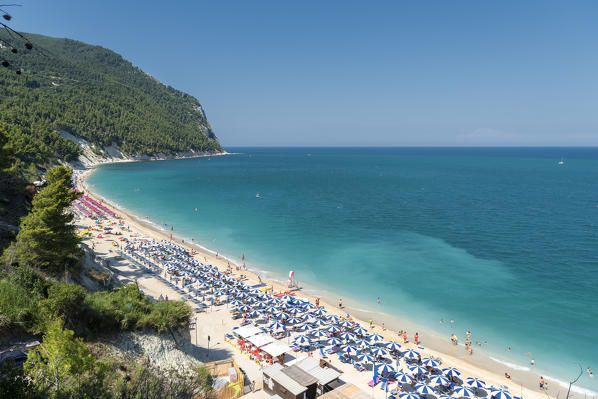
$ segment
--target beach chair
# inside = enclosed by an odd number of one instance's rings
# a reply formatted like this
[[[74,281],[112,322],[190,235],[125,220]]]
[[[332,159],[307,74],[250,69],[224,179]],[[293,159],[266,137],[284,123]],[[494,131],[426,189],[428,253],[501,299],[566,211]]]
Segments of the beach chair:
[[[366,369],[362,364],[357,362],[353,362],[353,364],[354,368],[361,372],[364,371],[366,371]]]
[[[324,351],[322,347],[320,347],[319,350],[320,354],[322,358],[327,358],[327,356]]]

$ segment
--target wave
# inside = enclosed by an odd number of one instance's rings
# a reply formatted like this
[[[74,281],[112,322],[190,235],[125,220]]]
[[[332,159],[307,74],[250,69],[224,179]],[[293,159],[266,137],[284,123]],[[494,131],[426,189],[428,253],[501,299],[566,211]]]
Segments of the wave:
[[[522,366],[512,363],[489,356],[490,359],[494,361],[502,364],[512,369],[517,370],[526,371],[530,371],[530,368],[525,366]]]
[[[598,395],[598,392],[588,389],[573,385],[572,387],[571,385],[571,391],[589,396],[593,396],[594,397]],[[548,376],[544,376],[545,379],[554,382],[560,386],[566,389],[568,389],[569,385],[569,382],[566,382],[553,377]]]

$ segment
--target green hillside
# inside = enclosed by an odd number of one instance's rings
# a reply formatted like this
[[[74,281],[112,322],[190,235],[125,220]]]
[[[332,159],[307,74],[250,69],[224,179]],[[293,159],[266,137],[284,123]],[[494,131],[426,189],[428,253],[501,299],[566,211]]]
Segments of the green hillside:
[[[33,43],[33,49],[28,51],[24,49],[13,55],[7,46],[0,48],[0,59],[10,61],[10,68],[0,68],[0,127],[8,137],[8,146],[13,149],[18,158],[27,163],[46,164],[55,158],[72,159],[78,154],[77,146],[59,137],[56,130],[64,130],[100,146],[115,144],[124,154],[133,155],[171,154],[184,151],[222,151],[197,99],[159,82],[111,50],[68,39],[58,39],[34,34],[22,33]],[[0,31],[0,39],[10,40],[5,31]],[[13,68],[22,68],[22,74],[17,75]]]

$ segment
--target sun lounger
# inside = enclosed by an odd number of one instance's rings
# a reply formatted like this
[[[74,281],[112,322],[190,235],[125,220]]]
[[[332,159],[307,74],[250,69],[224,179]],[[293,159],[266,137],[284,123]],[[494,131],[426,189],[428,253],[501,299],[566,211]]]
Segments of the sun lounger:
[[[327,356],[324,351],[322,347],[320,347],[319,350],[320,354],[322,358],[327,358]]]
[[[354,368],[361,372],[366,370],[366,369],[362,364],[357,362],[353,362],[353,366],[356,367]]]

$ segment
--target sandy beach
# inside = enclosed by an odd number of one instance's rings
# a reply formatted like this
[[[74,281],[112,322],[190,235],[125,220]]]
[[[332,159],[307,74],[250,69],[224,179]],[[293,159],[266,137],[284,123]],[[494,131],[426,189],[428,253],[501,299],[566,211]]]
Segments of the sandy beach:
[[[349,312],[354,319],[364,327],[369,327],[369,320],[374,320],[371,331],[382,335],[386,340],[399,342],[406,349],[418,349],[423,354],[441,358],[443,362],[443,367],[457,367],[462,373],[462,377],[476,376],[483,379],[490,385],[498,386],[505,385],[516,396],[528,398],[555,397],[559,394],[563,398],[567,390],[551,381],[547,392],[538,389],[539,376],[532,372],[507,367],[484,356],[476,354],[476,344],[473,345],[474,354],[469,356],[462,345],[456,346],[451,344],[448,337],[441,337],[434,333],[407,321],[385,314],[359,311],[359,304],[354,302],[349,298],[342,298],[344,307],[340,309],[337,303],[338,297],[331,293],[315,292],[306,287],[296,292],[297,297],[307,299],[314,304],[317,296],[330,314],[345,315]],[[224,340],[224,334],[232,331],[233,327],[240,325],[240,320],[232,320],[227,307],[219,306],[196,315],[197,329],[190,329],[191,341],[202,347],[198,354],[201,361],[215,360],[231,357],[235,358],[250,380],[255,380],[260,387],[261,379],[260,366]],[[111,265],[120,272],[118,278],[124,281],[136,280],[147,295],[157,298],[161,295],[173,299],[180,299],[179,294],[155,278],[144,274],[134,265],[118,256],[116,252],[118,243],[113,235],[104,235],[102,239],[96,237],[85,239],[85,245],[93,248],[97,255],[111,260]],[[85,184],[85,180],[95,169],[77,171],[77,184],[79,189],[114,211],[129,229],[122,232],[124,236],[131,239],[138,234],[155,240],[170,239],[171,231],[162,231],[150,222],[130,214],[110,205],[109,201],[96,194]],[[370,389],[366,384],[372,377],[372,371],[361,372],[335,359],[330,362],[345,373],[340,379],[353,382],[365,392],[372,392],[373,397],[380,398],[385,397],[385,392],[376,387]],[[178,237],[173,230],[171,239],[178,244],[196,252],[195,258],[203,262],[217,266],[221,271],[228,270],[228,260],[207,249],[191,243],[184,237]],[[267,280],[250,270],[238,270],[232,265],[233,274],[246,274],[249,280],[247,284],[257,284],[259,279],[272,286],[275,293],[287,291],[285,286],[276,281]],[[81,215],[76,222],[81,226],[92,225],[94,220]],[[403,344],[403,338],[397,334],[398,329],[407,330],[409,343]],[[415,331],[419,332],[420,344],[416,345],[412,342]],[[207,349],[207,336],[211,336],[209,360]],[[265,397],[264,391],[258,391],[255,397]],[[505,378],[505,371],[511,375],[510,379]],[[298,353],[299,358],[307,355],[304,353]],[[319,357],[318,353],[314,351],[314,357]],[[381,328],[384,321],[385,329]]]

